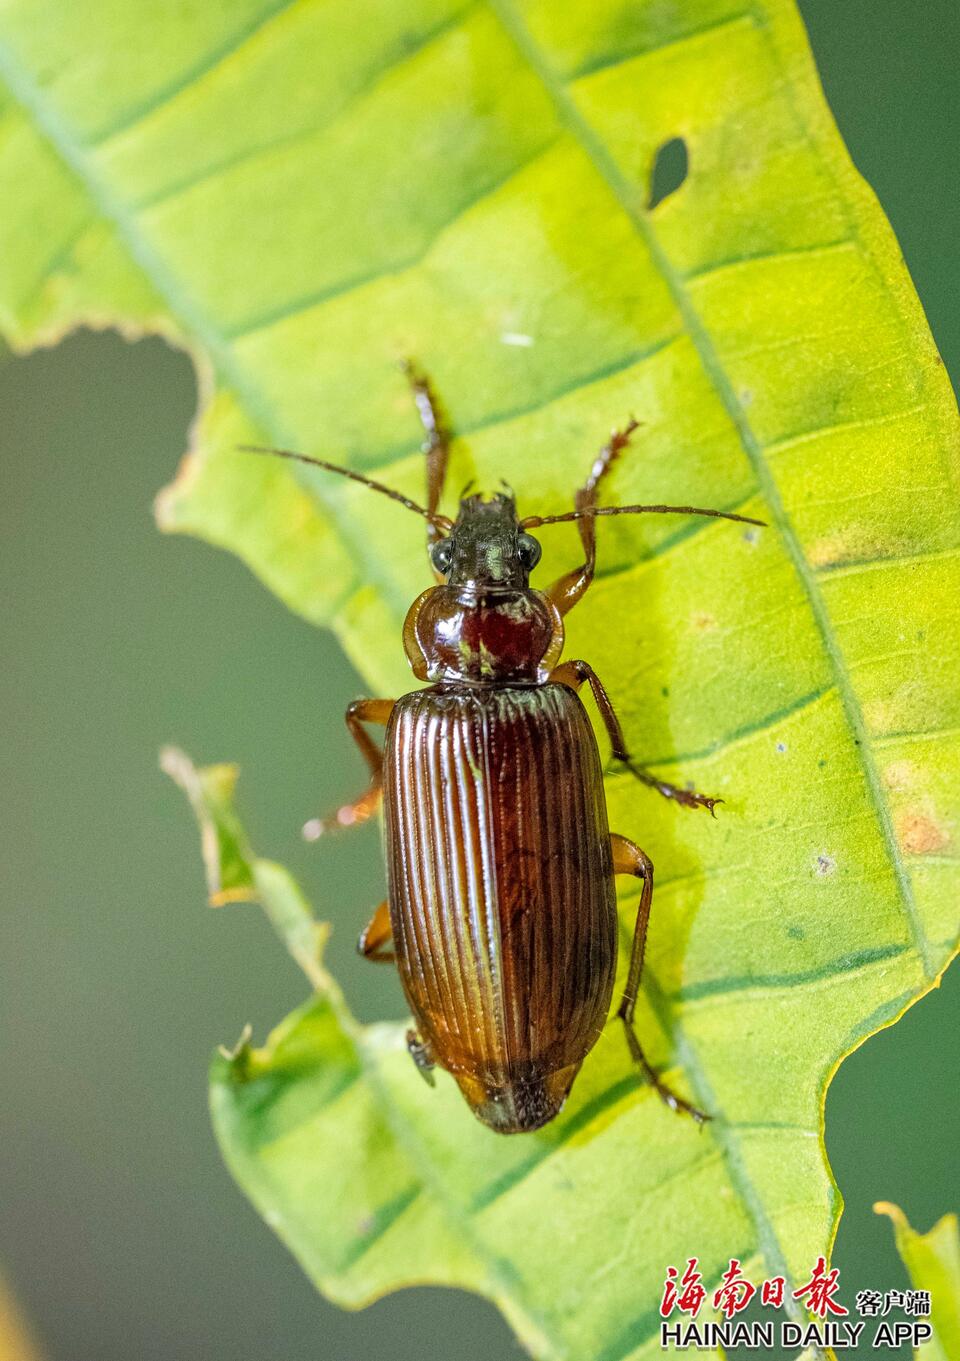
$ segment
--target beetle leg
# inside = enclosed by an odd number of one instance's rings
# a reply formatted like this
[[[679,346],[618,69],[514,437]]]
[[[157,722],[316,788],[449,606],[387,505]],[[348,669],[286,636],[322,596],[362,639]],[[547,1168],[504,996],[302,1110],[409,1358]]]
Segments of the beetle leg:
[[[660,779],[632,760],[626,747],[623,731],[608,694],[595,672],[585,661],[578,659],[562,663],[550,673],[549,680],[565,684],[577,692],[584,683],[588,683],[610,739],[613,757],[632,773],[640,782],[656,790],[663,796],[689,808],[704,807],[715,817],[714,808],[722,799],[701,794],[693,790],[681,788]]]
[[[643,767],[636,764],[629,758],[617,757],[636,779],[645,785],[655,790],[664,797],[688,808],[704,807],[715,817],[715,806],[725,801],[720,797],[704,795],[693,789],[683,788],[662,780]]]
[[[406,1033],[406,1042],[408,1050],[419,1072],[429,1086],[434,1087],[436,1082],[433,1073],[436,1063],[432,1049],[428,1042],[424,1041],[414,1029],[409,1029]]]
[[[445,425],[436,396],[428,377],[417,369],[411,361],[405,361],[403,368],[411,387],[425,436],[422,447],[426,457],[427,485],[427,510],[430,517],[436,514],[443,488],[449,457],[450,435]],[[428,520],[427,537],[428,551],[441,535],[441,531],[432,520]]]
[[[617,834],[610,834],[614,874],[631,874],[643,881],[626,983],[618,1015],[623,1024],[627,1043],[630,1053],[660,1097],[672,1110],[689,1114],[699,1125],[710,1117],[676,1094],[663,1083],[645,1056],[634,1028],[634,1016],[642,970],[653,889],[653,865],[646,853],[632,842]]]
[[[595,518],[587,516],[577,522],[585,559],[582,565],[557,579],[546,591],[547,596],[556,606],[562,616],[569,612],[587,590],[594,576],[596,561]],[[594,462],[586,482],[575,494],[574,502],[576,511],[596,505],[599,486],[639,424],[632,419],[622,431],[613,431],[610,440],[601,450]]]
[[[395,962],[395,952],[384,948],[392,939],[392,929],[389,914],[388,901],[384,900],[377,908],[368,924],[361,932],[357,942],[357,952],[365,958],[373,962],[382,963]]]
[[[588,683],[611,742],[613,757],[622,761],[629,760],[623,731],[608,694],[592,667],[582,659],[573,659],[562,663],[551,671],[548,681],[564,684],[578,693],[584,683]]]
[[[362,726],[366,723],[375,723],[386,726],[396,701],[387,699],[362,699],[349,704],[344,720],[371,773],[371,781],[367,790],[357,799],[340,807],[332,817],[311,819],[303,826],[302,833],[306,840],[313,841],[330,831],[357,825],[367,820],[376,810],[382,796],[382,750]]]

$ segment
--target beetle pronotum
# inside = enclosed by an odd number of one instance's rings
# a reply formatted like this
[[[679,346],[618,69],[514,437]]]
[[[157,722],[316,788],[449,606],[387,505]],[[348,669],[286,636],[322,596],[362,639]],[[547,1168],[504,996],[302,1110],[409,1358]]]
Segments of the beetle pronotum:
[[[585,594],[595,573],[595,519],[610,515],[675,512],[762,525],[752,517],[687,505],[599,506],[597,491],[637,424],[632,421],[603,447],[569,513],[519,518],[512,494],[463,495],[455,522],[438,512],[450,444],[427,378],[408,368],[415,399],[426,432],[427,506],[351,470],[287,450],[249,449],[301,461],[361,482],[422,516],[427,521],[429,555],[438,581],[411,605],[403,629],[403,644],[415,677],[428,685],[396,699],[361,699],[349,706],[345,720],[372,773],[369,789],[330,820],[307,824],[307,836],[367,819],[383,798],[388,894],[361,935],[357,947],[367,959],[396,963],[416,1028],[408,1031],[408,1050],[430,1084],[436,1064],[451,1073],[476,1116],[494,1130],[509,1133],[535,1130],[555,1117],[606,1021],[613,993],[617,953],[616,874],[633,875],[642,882],[626,984],[618,1012],[632,1058],[667,1105],[700,1121],[707,1117],[661,1082],[645,1055],[633,1025],[653,889],[653,864],[641,847],[608,829],[600,754],[578,691],[588,684],[611,741],[613,754],[641,781],[684,806],[712,809],[719,800],[668,784],[632,762],[613,706],[600,680],[585,660],[561,660],[565,616]],[[528,584],[541,550],[530,529],[566,521],[577,522],[585,561],[541,592]],[[365,730],[366,723],[386,727],[382,750]]]

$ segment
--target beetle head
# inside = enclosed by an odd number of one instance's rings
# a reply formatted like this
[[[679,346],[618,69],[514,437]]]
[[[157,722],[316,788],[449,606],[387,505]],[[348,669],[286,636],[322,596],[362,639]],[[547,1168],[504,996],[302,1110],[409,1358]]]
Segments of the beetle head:
[[[431,552],[431,560],[437,572],[446,577],[449,585],[525,589],[528,585],[530,572],[540,559],[539,542],[521,527],[512,493],[496,493],[489,501],[478,495],[467,496],[461,500],[457,519],[448,533],[434,543]]]

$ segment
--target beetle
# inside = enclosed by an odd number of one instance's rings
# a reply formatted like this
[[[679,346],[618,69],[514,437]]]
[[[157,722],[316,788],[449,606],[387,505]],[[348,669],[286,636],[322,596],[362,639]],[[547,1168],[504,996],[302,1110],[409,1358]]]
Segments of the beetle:
[[[397,699],[363,698],[349,705],[345,721],[370,770],[371,784],[360,798],[304,828],[307,838],[366,820],[382,800],[388,893],[359,937],[358,949],[368,960],[395,963],[415,1025],[407,1034],[409,1053],[431,1086],[435,1065],[451,1073],[473,1112],[486,1125],[502,1134],[535,1131],[558,1115],[586,1056],[602,1033],[612,1001],[617,958],[616,875],[632,875],[642,884],[624,992],[617,1012],[633,1060],[666,1105],[701,1122],[709,1117],[664,1084],[647,1059],[633,1024],[653,892],[653,863],[638,845],[608,828],[600,752],[579,691],[588,686],[608,733],[614,758],[642,782],[685,807],[713,810],[720,800],[664,782],[631,760],[617,715],[601,680],[584,659],[562,660],[565,615],[582,599],[595,574],[597,517],[671,512],[763,525],[749,516],[690,506],[652,505],[600,506],[597,493],[638,423],[611,434],[566,514],[519,516],[512,492],[462,495],[455,521],[438,512],[451,442],[429,379],[410,364],[406,369],[426,436],[427,506],[352,470],[289,450],[244,446],[336,472],[386,495],[426,519],[429,557],[437,580],[412,603],[403,626],[403,646],[415,677],[426,685]],[[585,560],[541,591],[528,583],[542,551],[530,529],[567,521],[577,522]],[[365,725],[385,727],[382,748]]]

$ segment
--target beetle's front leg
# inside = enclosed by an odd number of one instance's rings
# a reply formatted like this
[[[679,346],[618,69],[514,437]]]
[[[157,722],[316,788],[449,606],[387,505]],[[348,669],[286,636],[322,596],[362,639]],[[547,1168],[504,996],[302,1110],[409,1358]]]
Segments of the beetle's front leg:
[[[361,699],[349,704],[344,720],[371,773],[371,781],[366,791],[357,799],[340,807],[332,817],[311,819],[303,826],[302,833],[306,840],[313,841],[330,831],[364,823],[375,811],[382,795],[382,774],[383,752],[362,726],[367,723],[387,724],[396,701],[389,699]]]
[[[594,516],[587,516],[577,522],[585,561],[578,567],[560,577],[548,587],[546,593],[562,616],[568,613],[580,600],[592,582],[596,566],[596,529]],[[574,505],[577,511],[592,508],[597,504],[598,490],[620,453],[627,445],[638,423],[632,419],[622,431],[613,430],[609,441],[601,450],[594,462],[586,482],[575,492]]]
[[[549,680],[565,684],[576,691],[587,681],[610,739],[613,757],[620,762],[642,783],[656,790],[663,796],[689,808],[704,807],[715,817],[714,808],[722,799],[701,794],[695,790],[684,789],[662,780],[634,762],[628,753],[622,728],[611,701],[599,678],[587,662],[579,659],[562,663],[550,673]]]
[[[428,529],[427,534],[428,551],[442,534],[432,518],[437,512],[444,485],[449,458],[450,438],[438,401],[429,378],[407,359],[402,366],[409,381],[425,436],[422,448],[426,456]],[[444,578],[435,573],[439,582]]]
[[[618,1014],[619,1019],[623,1022],[626,1039],[630,1053],[662,1100],[676,1112],[688,1114],[700,1125],[710,1117],[676,1094],[663,1083],[645,1056],[634,1028],[634,1016],[642,970],[653,889],[653,865],[646,853],[632,842],[617,834],[610,834],[614,874],[631,874],[643,881],[626,983]]]

